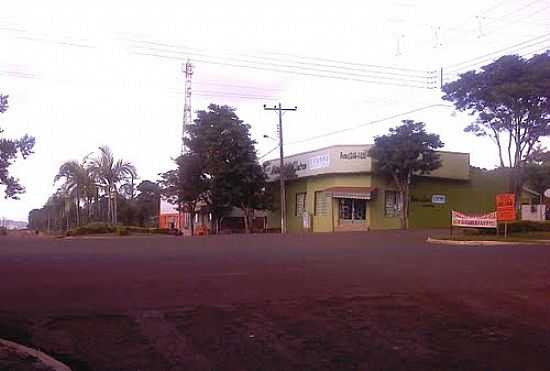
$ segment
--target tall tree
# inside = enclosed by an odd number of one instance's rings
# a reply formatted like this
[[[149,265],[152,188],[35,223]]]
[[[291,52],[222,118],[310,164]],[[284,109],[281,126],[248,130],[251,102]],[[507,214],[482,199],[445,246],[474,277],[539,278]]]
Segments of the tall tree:
[[[526,182],[528,186],[537,192],[542,195],[546,189],[550,188],[550,152],[545,152],[541,147],[536,150],[523,169],[525,182]]]
[[[219,226],[223,215],[232,207],[241,208],[245,216],[245,229],[249,231],[251,213],[254,208],[264,207],[265,185],[265,176],[256,156],[255,143],[250,136],[250,125],[244,123],[237,115],[233,107],[210,104],[207,110],[197,112],[197,119],[187,129],[185,142],[190,152],[197,156],[197,160],[202,165],[203,177],[208,185],[207,190],[204,194],[203,200],[207,203],[217,226]]]
[[[108,200],[108,214],[111,224],[118,224],[117,213],[117,201],[119,194],[118,186],[122,183],[126,183],[131,178],[137,178],[137,172],[135,166],[131,163],[121,159],[115,160],[112,152],[109,147],[103,146],[99,148],[99,153],[96,157],[91,159],[89,163],[89,169],[102,188]]]
[[[171,203],[177,206],[177,210],[189,213],[190,219],[191,234],[194,234],[194,219],[199,201],[205,198],[205,194],[208,188],[208,183],[205,177],[204,172],[203,164],[198,156],[191,152],[179,156],[176,160],[177,168],[161,174],[161,179],[159,183],[161,187],[163,196]]]
[[[26,135],[18,139],[9,139],[1,137],[3,130],[0,126],[0,185],[5,187],[4,193],[6,198],[19,199],[18,195],[26,191],[20,183],[18,179],[9,174],[9,167],[12,165],[19,155],[24,159],[31,154],[36,140],[33,137]],[[4,113],[8,108],[8,95],[0,95],[0,114]]]
[[[152,220],[159,215],[159,211],[161,190],[158,184],[149,180],[145,180],[138,184],[137,187],[138,194],[135,200],[138,212],[138,224],[141,226],[148,226],[152,225]]]
[[[456,108],[476,116],[475,121],[465,128],[465,132],[470,132],[478,136],[486,136],[492,139],[497,148],[500,166],[511,168],[509,183],[510,191],[516,193],[516,197],[519,198],[524,180],[523,169],[542,138],[550,135],[550,51],[534,56],[529,60],[516,55],[503,56],[491,64],[484,66],[478,71],[470,71],[460,75],[459,79],[443,86],[443,99],[453,102]]]
[[[410,188],[414,176],[425,174],[437,169],[441,166],[440,156],[435,150],[444,146],[437,134],[431,134],[426,132],[424,123],[411,120],[402,120],[403,125],[389,129],[389,134],[376,137],[373,145],[369,151],[369,156],[375,160],[374,166],[376,172],[391,179],[399,191],[402,205],[400,217],[402,229],[408,229],[408,223]]]
[[[89,172],[84,163],[81,163],[75,160],[71,160],[62,164],[59,169],[57,174],[54,178],[54,182],[58,182],[59,180],[64,179],[64,188],[74,200],[76,211],[76,225],[81,225],[80,204],[82,198],[87,199],[87,192],[90,192],[91,180]]]

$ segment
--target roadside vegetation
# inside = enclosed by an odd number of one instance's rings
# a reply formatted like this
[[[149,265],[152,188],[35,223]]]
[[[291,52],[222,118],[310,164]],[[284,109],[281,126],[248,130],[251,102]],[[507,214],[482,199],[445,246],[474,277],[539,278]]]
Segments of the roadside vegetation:
[[[134,226],[145,228],[152,228],[157,227],[160,201],[160,187],[156,182],[145,180],[137,183],[138,176],[135,166],[130,162],[123,159],[116,159],[112,151],[107,147],[99,147],[97,153],[92,153],[80,161],[76,160],[70,160],[61,164],[57,173],[54,177],[54,184],[58,185],[56,192],[51,196],[42,208],[32,210],[29,214],[29,228],[51,233],[81,234],[96,233],[113,233],[118,225]]]
[[[457,80],[444,85],[442,89],[445,94],[442,99],[452,102],[457,110],[467,112],[475,117],[474,121],[464,130],[479,137],[489,137],[497,150],[500,168],[509,168],[508,183],[509,192],[516,194],[516,206],[520,207],[519,198],[523,187],[541,163],[541,154],[546,151],[541,145],[541,139],[550,135],[550,51],[526,59],[516,55],[507,55],[481,68],[463,73]]]
[[[239,119],[233,107],[210,104],[207,110],[197,111],[197,120],[185,130],[184,143],[187,152],[175,159],[176,168],[161,174],[162,179],[160,183],[165,197],[180,210],[184,210],[191,213],[191,230],[194,231],[193,220],[198,206],[207,209],[214,222],[215,232],[219,232],[219,227],[224,216],[234,207],[243,211],[245,232],[250,232],[255,210],[273,209],[272,197],[267,184],[267,177],[257,157],[255,146],[256,142],[250,137],[250,126]]]
[[[0,186],[4,187],[5,198],[18,199],[20,194],[24,193],[25,189],[18,179],[10,174],[9,169],[18,157],[26,158],[33,153],[33,148],[35,144],[35,138],[25,134],[22,138],[14,139],[6,138],[2,135],[4,130],[0,127]],[[9,96],[0,94],[0,115],[6,112],[8,108],[8,100]]]
[[[504,224],[500,223],[498,227],[498,234],[496,229],[455,228],[452,236],[437,236],[436,239],[458,241],[506,241],[511,242],[534,241],[546,241],[550,242],[550,221],[541,222],[529,221],[515,221],[507,223],[507,237],[504,236]]]
[[[122,236],[133,234],[168,234],[172,232],[168,229],[164,229],[153,227],[124,226],[122,225],[114,225],[106,223],[95,222],[77,227],[68,231],[65,235],[70,236],[78,236],[102,234],[114,234]]]

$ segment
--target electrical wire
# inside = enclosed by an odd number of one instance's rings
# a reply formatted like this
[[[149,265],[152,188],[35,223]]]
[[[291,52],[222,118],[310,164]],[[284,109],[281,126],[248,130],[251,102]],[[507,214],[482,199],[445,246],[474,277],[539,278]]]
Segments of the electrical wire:
[[[429,85],[431,84],[425,84],[427,86],[411,85],[380,81],[360,79],[358,78],[346,77],[334,75],[326,75],[314,73],[299,72],[297,71],[272,68],[256,66],[245,65],[233,63],[227,63],[205,60],[194,58],[194,62],[201,62],[207,64],[212,64],[240,68],[275,72],[284,73],[302,76],[326,78],[349,81],[386,85],[424,89],[436,88]],[[131,54],[146,56],[168,59],[181,61],[185,60],[180,57],[169,56],[155,53],[144,53],[134,52]]]
[[[324,58],[304,56],[288,53],[284,53],[269,51],[262,51],[261,54],[267,54],[290,57],[295,59],[310,60],[353,66],[367,68],[398,71],[407,71],[409,75],[413,74],[414,75],[425,74],[430,72],[429,70],[415,69],[402,67],[378,65],[330,59]],[[194,50],[198,52],[206,53],[206,50],[187,46],[185,45],[179,45],[167,43],[163,43],[146,40],[132,39],[126,39],[127,41],[139,43],[144,43],[154,45],[179,49]],[[262,59],[276,61],[290,62],[288,59],[284,59],[269,57],[262,57],[262,56],[231,52],[226,54]],[[309,62],[302,62],[301,64],[328,66],[328,65]],[[340,68],[343,66],[338,66],[330,65],[331,66]],[[297,63],[299,62],[295,61],[293,62]]]
[[[509,46],[480,56],[463,61],[459,63],[454,64],[447,66],[452,70],[456,67],[471,64],[478,64],[484,62],[476,62],[481,61],[487,59],[487,57],[491,58],[495,55],[504,52],[508,51],[515,48],[521,49],[542,43],[547,42],[550,37],[550,33],[546,33],[546,34]],[[539,40],[533,44],[528,45],[522,48],[523,45],[536,41],[534,40]],[[460,69],[459,67],[455,69]]]
[[[550,50],[550,40],[549,42],[546,46],[520,54],[515,54],[520,57],[525,58],[530,57],[541,52],[546,52]],[[449,71],[451,72],[444,72],[445,81],[446,80],[450,80],[446,78],[449,77],[457,77],[461,74],[468,71],[470,71],[473,69],[470,67],[465,67],[460,69],[454,70]],[[472,65],[472,67],[477,66],[480,64],[475,64],[477,65]]]
[[[491,18],[488,18],[491,20],[485,25],[489,25],[507,17],[511,15],[516,15],[523,10],[528,8],[533,5],[543,0],[534,0],[510,12],[506,13],[503,15]]]
[[[346,68],[347,69],[328,65],[317,64],[317,66],[326,66],[329,68],[334,68],[338,70],[333,70],[316,67],[306,67],[299,65],[288,64],[287,61],[285,63],[281,63],[258,61],[248,59],[231,57],[217,56],[210,54],[174,50],[169,50],[158,48],[145,47],[138,45],[138,49],[145,49],[145,53],[151,51],[155,53],[170,53],[187,56],[194,56],[204,58],[211,60],[227,60],[231,63],[244,63],[269,67],[292,69],[309,72],[309,71],[342,75],[364,78],[373,78],[392,81],[396,80],[417,83],[423,83],[431,77],[427,74],[423,76],[412,76],[400,74],[393,74],[399,77],[390,77],[383,75],[389,73],[385,72],[381,73],[373,71],[367,71],[370,73],[363,73],[347,72],[352,69]]]
[[[193,90],[193,94],[197,96],[204,97],[217,97],[231,99],[231,98],[247,100],[274,100],[278,99],[278,96],[257,95],[253,95],[241,93],[235,93],[224,91],[198,90]],[[45,80],[45,79],[34,74],[30,73],[26,73],[15,71],[4,70],[0,70],[0,75],[4,75],[9,77],[18,78],[40,80]],[[180,94],[185,94],[185,91],[179,90],[167,89],[167,92],[171,93]]]
[[[277,146],[276,146],[264,154],[259,157],[258,156],[258,160],[260,160],[264,158],[279,148],[278,144]]]
[[[331,136],[359,129],[368,126],[383,122],[403,116],[425,110],[430,108],[437,107],[453,107],[452,105],[439,103],[440,104],[433,104],[417,108],[409,111],[403,112],[389,116],[379,119],[374,120],[358,125],[351,127],[336,130],[326,133],[294,141],[287,143],[290,145],[294,144],[298,144]]]

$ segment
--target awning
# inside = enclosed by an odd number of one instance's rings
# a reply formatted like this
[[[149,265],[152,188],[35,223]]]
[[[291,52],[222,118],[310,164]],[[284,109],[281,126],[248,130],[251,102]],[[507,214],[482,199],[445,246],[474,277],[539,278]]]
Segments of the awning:
[[[324,190],[328,197],[337,198],[346,198],[361,199],[370,200],[374,197],[375,187],[331,187]]]

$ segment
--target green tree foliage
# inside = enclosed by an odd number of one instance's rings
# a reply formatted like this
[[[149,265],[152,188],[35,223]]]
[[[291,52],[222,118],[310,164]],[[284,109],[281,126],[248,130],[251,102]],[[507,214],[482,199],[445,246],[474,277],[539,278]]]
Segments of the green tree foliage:
[[[3,132],[2,128],[0,126],[0,185],[5,187],[4,193],[6,198],[19,199],[18,195],[26,191],[20,183],[18,179],[9,174],[9,167],[12,165],[19,155],[24,159],[34,152],[32,152],[35,143],[35,139],[33,137],[26,135],[18,139],[8,139],[1,136]],[[0,95],[0,114],[5,112],[8,108],[8,95]]]
[[[546,152],[539,148],[531,157],[530,161],[525,165],[524,172],[524,178],[528,186],[537,192],[543,194],[545,190],[550,188],[550,152]]]
[[[254,209],[263,209],[267,207],[266,178],[262,166],[259,164],[255,149],[255,141],[250,138],[250,125],[244,123],[236,114],[232,107],[210,104],[207,110],[198,112],[194,124],[188,127],[184,140],[189,152],[197,156],[197,160],[202,166],[202,176],[207,184],[207,189],[202,198],[207,205],[217,225],[225,213],[232,207],[240,208],[245,216],[245,229],[249,233]]]
[[[426,132],[424,123],[411,120],[403,120],[402,125],[389,130],[389,134],[376,137],[373,146],[369,151],[369,156],[375,160],[375,172],[392,179],[401,196],[401,228],[408,229],[408,223],[410,188],[415,176],[425,174],[437,169],[441,166],[440,156],[435,150],[444,146],[438,135]]]
[[[137,177],[136,169],[130,162],[122,160],[116,160],[110,150],[106,147],[101,147],[98,155],[94,157],[86,156],[81,162],[72,160],[62,163],[54,179],[55,183],[61,182],[59,187],[42,208],[32,210],[29,214],[29,224],[30,228],[53,232],[66,231],[84,224],[95,223],[120,224],[144,227],[157,227],[160,201],[160,187],[152,181],[144,180],[135,187],[133,185]]]
[[[177,166],[176,170],[171,170],[161,174],[160,184],[163,196],[171,203],[177,206],[178,210],[186,212],[190,214],[190,221],[191,233],[194,234],[194,218],[197,208],[198,203],[206,197],[209,183],[205,177],[204,168],[200,158],[195,154],[190,151],[178,157],[175,161]]]
[[[147,180],[145,180],[138,184],[137,189],[138,194],[134,200],[137,208],[137,222],[139,226],[147,226],[151,227],[155,226],[155,222],[158,217],[159,213],[161,189],[157,183]]]
[[[89,165],[89,170],[96,182],[102,189],[104,194],[108,200],[107,205],[108,214],[110,223],[114,224],[118,223],[118,215],[117,211],[118,199],[120,195],[118,185],[127,184],[130,178],[133,184],[133,179],[137,178],[137,172],[135,166],[131,163],[122,159],[115,160],[114,156],[110,148],[104,146],[99,148],[99,154],[90,160]]]
[[[76,214],[76,224],[81,225],[81,201],[83,198],[87,204],[91,198],[95,193],[95,186],[90,171],[86,168],[85,163],[86,159],[81,163],[75,160],[71,160],[64,163],[59,168],[58,173],[54,178],[54,183],[64,178],[63,188],[67,197],[74,199]]]
[[[460,75],[459,79],[443,86],[443,99],[453,102],[457,109],[475,115],[475,121],[465,128],[465,132],[470,132],[478,136],[487,136],[493,140],[497,148],[501,167],[508,167],[512,169],[510,177],[510,191],[515,192],[518,198],[525,178],[522,170],[542,138],[550,135],[550,51],[536,56],[528,60],[516,55],[503,56],[494,62],[481,68],[480,71],[470,71]]]

